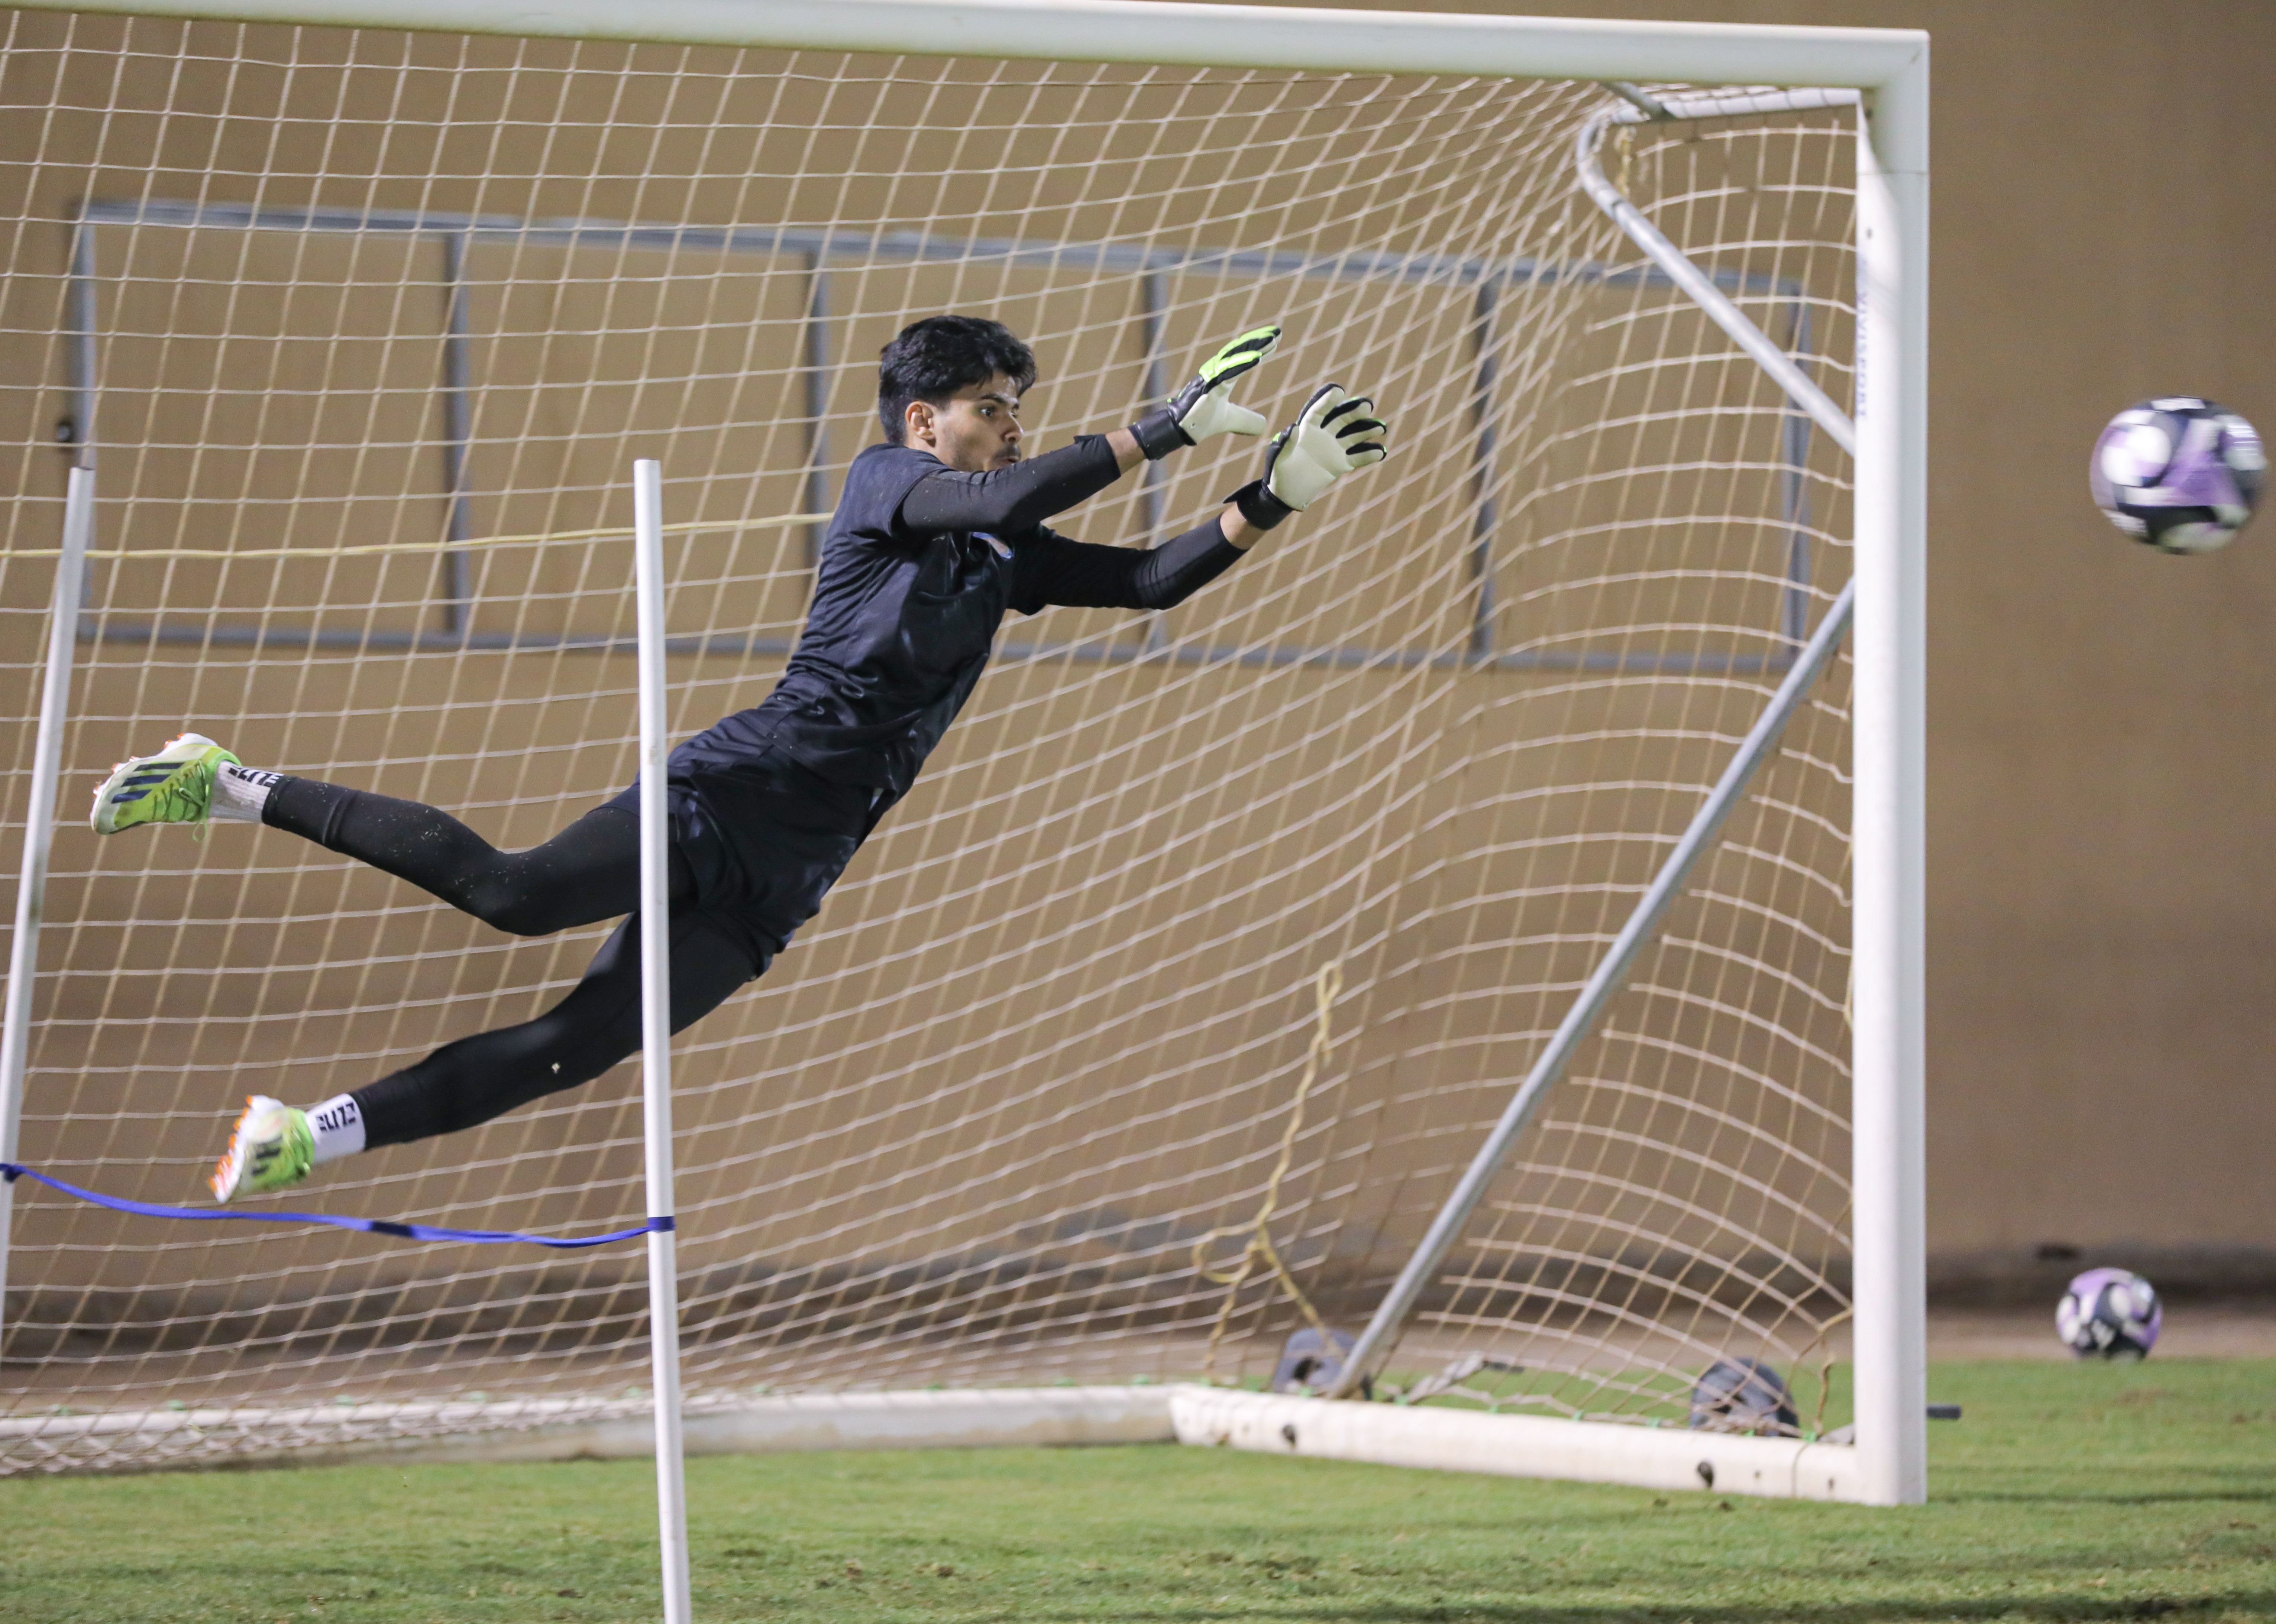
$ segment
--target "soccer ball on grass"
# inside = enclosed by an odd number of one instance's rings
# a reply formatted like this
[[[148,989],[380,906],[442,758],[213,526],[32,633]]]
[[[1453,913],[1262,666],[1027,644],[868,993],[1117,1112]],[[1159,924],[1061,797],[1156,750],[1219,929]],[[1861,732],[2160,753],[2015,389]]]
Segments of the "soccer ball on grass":
[[[2080,1358],[2139,1359],[2147,1357],[2158,1337],[2162,1320],[2162,1308],[2153,1287],[2143,1278],[2120,1268],[2093,1268],[2072,1280],[2057,1308],[2056,1321],[2059,1336]]]

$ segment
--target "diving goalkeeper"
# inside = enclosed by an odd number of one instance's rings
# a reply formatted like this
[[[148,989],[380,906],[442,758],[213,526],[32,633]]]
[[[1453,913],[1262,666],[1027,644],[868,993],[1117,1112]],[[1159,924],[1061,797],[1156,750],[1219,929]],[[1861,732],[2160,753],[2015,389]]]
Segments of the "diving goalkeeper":
[[[764,700],[680,744],[669,759],[671,1027],[681,1031],[767,970],[913,781],[979,680],[1006,608],[1031,616],[1051,605],[1161,610],[1180,603],[1343,477],[1383,459],[1385,431],[1367,400],[1325,384],[1269,447],[1263,472],[1200,526],[1146,549],[1083,544],[1047,529],[1045,521],[1104,490],[1133,467],[1225,433],[1261,435],[1267,419],[1230,400],[1230,389],[1275,350],[1278,327],[1248,332],[1214,355],[1169,401],[1121,429],[1024,457],[1019,404],[1037,375],[1033,353],[995,321],[943,314],[907,326],[881,353],[877,404],[885,438],[854,458],[829,529],[805,627],[781,679]],[[633,913],[639,902],[637,788],[628,789],[527,851],[500,851],[450,814],[418,803],[247,766],[212,740],[193,732],[115,769],[96,792],[91,823],[103,835],[142,824],[231,820],[279,827],[408,881],[503,932],[541,935]],[[251,1097],[210,1181],[221,1201],[288,1189],[334,1158],[471,1128],[542,1096],[588,1083],[634,1052],[641,1039],[640,934],[626,918],[563,1000],[531,1021],[457,1039],[404,1069],[303,1109]]]

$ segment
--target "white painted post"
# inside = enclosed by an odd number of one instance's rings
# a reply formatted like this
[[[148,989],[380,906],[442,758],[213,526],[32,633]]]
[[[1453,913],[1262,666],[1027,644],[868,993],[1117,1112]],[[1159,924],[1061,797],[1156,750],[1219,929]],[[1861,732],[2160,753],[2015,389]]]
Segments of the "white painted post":
[[[26,830],[0,1039],[0,1161],[13,1163],[19,1159],[19,1130],[34,995],[39,939],[55,816],[62,736],[64,729],[87,551],[92,527],[95,486],[95,470],[83,465],[70,470],[26,824]],[[5,1335],[4,1298],[11,1241],[13,1184],[0,1182],[0,1336]]]
[[[668,750],[660,463],[641,458],[634,465],[635,562],[639,682],[640,947],[641,956],[644,1129],[648,1214],[653,1219],[675,1217],[670,1063],[669,866],[670,833],[666,780]],[[660,1227],[648,1235],[656,1469],[664,1624],[688,1624],[691,1615],[689,1556],[687,1534],[677,1297],[676,1232]]]
[[[1924,831],[1928,56],[1924,39],[1910,64],[1874,90],[1859,148],[1858,213],[1859,369],[1856,402],[1854,865],[1853,1136],[1855,1421],[1863,1498],[1874,1504],[1916,1504],[1925,1499]]]

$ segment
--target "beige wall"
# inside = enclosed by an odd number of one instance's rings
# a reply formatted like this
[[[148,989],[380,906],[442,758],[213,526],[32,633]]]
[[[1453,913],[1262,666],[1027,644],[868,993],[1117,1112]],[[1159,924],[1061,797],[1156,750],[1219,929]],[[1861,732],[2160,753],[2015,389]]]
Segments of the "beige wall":
[[[2085,497],[2087,450],[2109,413],[2152,393],[2202,393],[2276,428],[2276,122],[2265,110],[2265,68],[2276,56],[2276,7],[2244,0],[2143,5],[2121,0],[1686,1],[1659,5],[1476,4],[1478,11],[1926,28],[1933,38],[1930,890],[1930,1240],[1944,1272],[2021,1257],[2047,1241],[2104,1249],[2276,1249],[2276,819],[2268,760],[2276,725],[2276,517],[2218,557],[2169,559],[2122,540]]]
[[[1708,19],[1922,26],[1936,35],[1931,854],[1931,1247],[1946,1270],[2027,1257],[2043,1241],[2118,1249],[2276,1249],[2276,1096],[2265,940],[2270,902],[2255,745],[2276,733],[2276,704],[2259,697],[2258,621],[2276,613],[2276,517],[2228,555],[2198,561],[2158,558],[2107,529],[2083,495],[2086,448],[2110,412],[2151,392],[2204,392],[2276,428],[2266,282],[2276,127],[2251,110],[2276,40],[2276,9],[2207,4],[2151,9],[2120,4],[1743,4],[1685,0],[1680,14]],[[1663,15],[1670,7],[1526,6],[1587,15]]]

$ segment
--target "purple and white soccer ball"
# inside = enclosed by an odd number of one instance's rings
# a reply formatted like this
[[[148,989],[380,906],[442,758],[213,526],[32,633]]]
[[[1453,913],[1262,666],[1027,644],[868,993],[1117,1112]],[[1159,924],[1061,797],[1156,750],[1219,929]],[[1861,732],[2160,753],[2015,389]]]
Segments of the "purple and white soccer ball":
[[[2197,397],[2169,397],[2142,403],[2119,413],[2105,429],[2095,448],[2090,473],[2093,499],[2114,525],[2136,539],[2169,553],[2198,554],[2225,547],[2251,516],[2264,490],[2267,461],[2262,440],[2243,417]]]
[[[2120,1268],[2093,1268],[2072,1280],[2056,1311],[2056,1325],[2060,1337],[2079,1358],[2138,1359],[2146,1357],[2156,1342],[2162,1322],[2162,1308],[2153,1287],[2143,1278]]]

